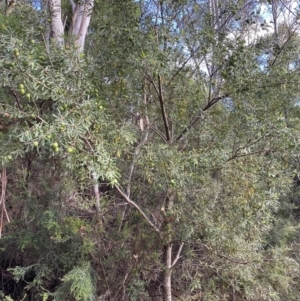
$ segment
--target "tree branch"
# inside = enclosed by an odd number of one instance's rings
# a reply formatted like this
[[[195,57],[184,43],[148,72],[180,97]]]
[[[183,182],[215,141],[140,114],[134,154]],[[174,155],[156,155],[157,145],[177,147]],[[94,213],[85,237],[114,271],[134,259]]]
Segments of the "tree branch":
[[[1,194],[0,203],[1,209],[0,228],[0,237],[1,239],[3,226],[4,215],[4,213],[9,224],[10,222],[10,221],[6,208],[5,204],[6,196],[6,189],[7,181],[6,168],[4,167],[2,171],[1,178]]]
[[[270,132],[274,127],[272,126],[265,134],[253,141],[250,140],[246,145],[238,147],[235,151],[232,152],[232,156],[226,161],[229,161],[235,158],[247,155],[258,153],[261,153],[265,150],[263,150],[252,152],[248,154],[238,154],[240,151],[246,148],[253,146],[262,140],[266,138],[271,136]]]
[[[171,136],[170,129],[169,125],[168,120],[165,109],[163,96],[162,89],[161,77],[162,76],[158,75],[159,92],[159,96],[158,94],[161,109],[162,117],[163,117],[164,125],[165,128],[167,141],[171,142]]]
[[[121,188],[119,185],[115,185],[115,187],[117,190],[125,200],[126,202],[137,209],[138,211],[144,218],[151,227],[158,233],[160,233],[160,230],[154,225],[143,211],[135,202],[131,200]]]
[[[180,245],[176,255],[175,259],[174,259],[172,264],[171,267],[172,268],[175,266],[178,261],[180,257],[181,252],[184,245],[184,243],[183,241]]]
[[[228,257],[228,256],[221,254],[216,254],[220,257],[222,257],[232,262],[239,264],[245,265],[249,263],[251,262],[249,261],[240,261],[236,259]]]
[[[126,191],[128,198],[130,198],[131,186],[131,181],[133,173],[135,166],[135,160],[138,156],[140,152],[140,150],[144,145],[147,142],[149,134],[149,126],[147,126],[147,128],[143,134],[143,131],[141,127],[142,134],[141,132],[141,140],[137,145],[134,151],[131,163],[129,169],[128,183]],[[144,103],[146,107],[147,101],[146,96],[146,92],[144,89]],[[149,119],[147,115],[146,116],[146,124],[149,125]]]
[[[222,99],[229,96],[227,93],[226,95],[214,98],[215,99],[210,100],[204,108],[200,110],[197,114],[192,120],[188,126],[186,126],[186,127],[176,139],[176,141],[179,141],[187,132],[190,129],[197,123],[202,116],[204,114],[202,113],[208,110],[208,109],[217,103]]]
[[[156,128],[149,123],[148,122],[146,119],[145,121],[144,121],[147,126],[160,136],[165,143],[167,143],[166,137],[165,137],[163,133],[162,133]],[[129,113],[136,118],[138,120],[139,117],[135,114],[132,112]]]

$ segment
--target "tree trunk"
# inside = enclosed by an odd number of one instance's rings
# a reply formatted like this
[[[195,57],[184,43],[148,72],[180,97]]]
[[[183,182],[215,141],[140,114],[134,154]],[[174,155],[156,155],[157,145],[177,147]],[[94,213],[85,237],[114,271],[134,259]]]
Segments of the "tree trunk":
[[[81,1],[75,4],[73,0],[70,0],[70,4],[72,8],[72,25],[69,33],[75,37],[75,42],[80,52],[83,52],[84,48],[85,41],[88,29],[90,23],[91,15],[94,3],[94,0],[87,0]],[[64,42],[64,27],[62,19],[61,8],[61,0],[50,0],[49,5],[50,5],[51,23],[51,37],[55,42],[59,46],[63,46]]]
[[[172,251],[173,247],[172,242],[172,226],[171,222],[169,218],[173,207],[175,197],[170,188],[168,191],[168,196],[166,200],[165,207],[165,227],[166,243],[164,246],[163,262],[164,266],[164,277],[163,281],[164,287],[164,301],[172,301],[172,285],[171,281],[172,267]]]
[[[61,1],[59,0],[50,0],[49,3],[50,7],[51,21],[51,31],[50,36],[55,42],[58,46],[63,46],[64,42],[64,28],[62,20],[61,11]]]
[[[94,3],[94,0],[85,0],[85,1],[77,3],[73,12],[72,25],[72,29],[71,34],[75,36],[76,38],[76,44],[78,45],[80,52],[83,52],[84,48],[85,41],[88,29],[90,23],[91,15]],[[71,4],[73,9],[74,7],[75,6]]]
[[[172,269],[171,271],[172,265],[172,243],[168,243],[164,248],[164,281],[163,279],[164,287],[164,301],[172,301],[172,288],[171,277]]]

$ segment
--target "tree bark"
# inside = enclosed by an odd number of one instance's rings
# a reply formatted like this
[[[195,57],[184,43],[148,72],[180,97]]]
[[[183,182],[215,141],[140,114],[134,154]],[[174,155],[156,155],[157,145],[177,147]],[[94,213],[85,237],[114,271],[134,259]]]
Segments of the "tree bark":
[[[172,301],[172,286],[171,279],[172,269],[171,271],[172,265],[172,243],[169,243],[165,245],[164,250],[164,275],[164,281],[163,279],[164,287],[164,301]]]
[[[71,34],[75,36],[76,40],[76,43],[78,47],[80,52],[83,52],[84,48],[85,41],[88,29],[90,23],[91,15],[94,4],[94,0],[86,0],[77,4],[73,13],[72,24],[72,29]]]
[[[49,3],[50,7],[51,21],[51,31],[50,35],[51,37],[55,42],[58,46],[63,46],[64,42],[64,28],[62,20],[61,11],[61,1],[59,0],[50,0]]]
[[[78,46],[79,52],[83,52],[87,33],[90,22],[92,10],[94,5],[94,0],[87,0],[81,1],[75,4],[73,0],[70,0],[70,4],[72,8],[72,25],[70,30],[70,34],[74,36],[76,45]],[[64,27],[62,19],[61,8],[61,0],[50,0],[49,3],[50,7],[51,21],[51,37],[59,47],[63,46],[64,42]]]
[[[164,268],[164,277],[163,281],[164,287],[164,301],[172,301],[172,284],[171,280],[172,270],[172,252],[173,248],[172,239],[172,225],[170,220],[169,219],[173,206],[175,197],[171,189],[168,189],[168,194],[165,205],[165,230],[164,228],[166,242],[164,246],[164,254],[163,258]]]

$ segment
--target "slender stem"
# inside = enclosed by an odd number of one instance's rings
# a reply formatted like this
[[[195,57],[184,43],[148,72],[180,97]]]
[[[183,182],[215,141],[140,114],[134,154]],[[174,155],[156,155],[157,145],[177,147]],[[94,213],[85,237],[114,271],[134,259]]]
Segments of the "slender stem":
[[[96,211],[98,215],[100,212],[101,207],[100,204],[100,197],[98,181],[98,177],[96,173],[97,172],[92,172],[92,176],[94,183],[94,190],[96,202]]]
[[[171,142],[171,134],[170,129],[166,112],[164,104],[164,102],[162,88],[161,76],[159,75],[158,75],[159,93],[158,97],[159,97],[160,106],[163,119],[164,125],[165,128],[167,141]]]
[[[137,209],[138,211],[144,218],[151,227],[158,233],[160,233],[160,230],[154,225],[143,211],[135,202],[131,200],[121,188],[119,185],[115,185],[115,187],[120,194],[125,200],[126,202]]]
[[[171,268],[173,268],[176,264],[178,261],[180,257],[181,252],[184,245],[184,243],[183,241],[180,245],[175,258],[172,263]]]

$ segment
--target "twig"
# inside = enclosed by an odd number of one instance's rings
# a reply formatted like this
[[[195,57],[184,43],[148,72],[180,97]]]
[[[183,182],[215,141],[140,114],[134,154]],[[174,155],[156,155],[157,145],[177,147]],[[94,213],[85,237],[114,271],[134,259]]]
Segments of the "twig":
[[[167,140],[168,141],[170,142],[171,140],[171,136],[170,129],[168,121],[168,118],[165,109],[163,95],[162,90],[162,86],[161,77],[162,76],[158,75],[159,93],[158,95],[160,104],[161,111],[163,119],[165,129]]]
[[[127,195],[130,199],[131,187],[131,181],[133,173],[135,166],[135,160],[139,154],[140,152],[141,147],[144,145],[148,138],[148,131],[147,131],[141,141],[136,147],[133,154],[132,160],[129,167],[128,186],[127,184],[126,193]]]
[[[247,264],[251,262],[249,261],[240,261],[236,259],[228,257],[228,256],[221,254],[216,254],[220,257],[222,257],[230,261],[235,263],[240,264],[246,265]]]
[[[11,91],[14,97],[15,98],[19,109],[21,110],[21,107],[17,96],[15,92],[11,89]]]
[[[4,216],[4,213],[6,217],[9,224],[10,222],[10,220],[6,209],[5,202],[6,189],[7,181],[6,168],[4,167],[2,171],[1,180],[1,196],[0,200],[1,210],[0,227],[0,239],[2,235],[3,224]]]
[[[229,161],[235,158],[242,156],[249,155],[247,154],[238,154],[240,151],[244,149],[252,146],[256,144],[262,140],[270,136],[271,136],[270,132],[274,127],[272,126],[265,134],[253,141],[250,140],[246,145],[238,147],[233,153],[232,156],[226,161]],[[261,153],[265,150],[260,150],[262,151],[257,151],[249,153],[249,154],[260,153]]]
[[[184,243],[183,241],[180,245],[176,255],[175,259],[174,259],[172,264],[171,267],[172,268],[175,266],[178,261],[180,257],[181,252],[184,245]]]
[[[144,218],[151,227],[158,233],[160,233],[160,230],[154,225],[143,211],[135,202],[131,200],[121,188],[119,185],[115,185],[115,186],[117,190],[125,200],[126,202],[137,209],[138,211]]]
[[[232,262],[239,264],[243,264],[245,265],[253,261],[240,261],[234,258],[231,258],[223,254],[219,254],[216,252],[214,252],[218,257],[221,257],[226,259]],[[208,251],[213,252],[213,250],[213,249],[202,243],[200,244],[208,250]]]
[[[269,153],[274,153],[277,151],[269,149],[264,149],[262,150],[256,151],[245,154],[236,155],[227,159],[227,163],[228,162],[232,160],[237,158],[246,157],[252,155],[260,154]]]
[[[181,133],[176,139],[176,141],[179,141],[188,131],[190,129],[197,123],[202,116],[204,114],[202,113],[208,110],[208,109],[217,103],[222,99],[229,96],[228,94],[223,95],[225,96],[221,96],[214,98],[208,102],[206,106],[202,109],[200,109],[196,116],[192,119],[189,125],[185,127],[185,128]]]
[[[272,68],[275,64],[275,63],[280,55],[284,49],[285,47],[297,31],[297,28],[295,28],[291,34],[290,34],[288,38],[284,43],[282,47],[281,47],[279,51],[270,65],[271,65]]]
[[[160,136],[165,143],[167,143],[167,140],[163,133],[162,133],[156,128],[149,123],[148,122],[147,120],[144,120],[145,124],[156,133]],[[137,115],[132,112],[129,113],[137,119],[140,118]]]

